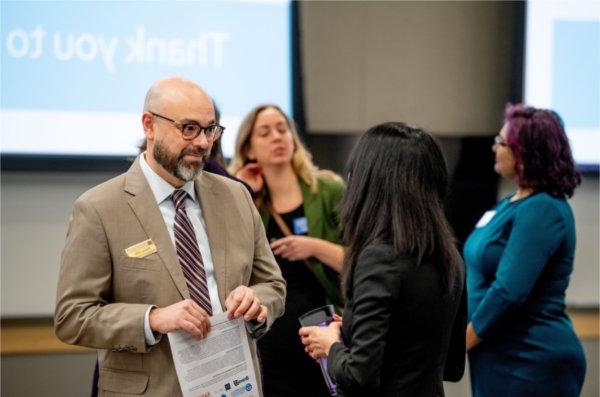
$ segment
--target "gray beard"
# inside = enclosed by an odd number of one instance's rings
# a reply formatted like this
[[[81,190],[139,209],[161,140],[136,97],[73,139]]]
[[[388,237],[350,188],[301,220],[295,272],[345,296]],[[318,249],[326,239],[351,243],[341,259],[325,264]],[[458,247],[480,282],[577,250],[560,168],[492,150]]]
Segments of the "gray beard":
[[[153,150],[153,156],[157,163],[161,165],[167,172],[179,179],[186,182],[193,181],[203,168],[205,162],[202,162],[196,167],[186,164],[183,158],[187,151],[182,152],[179,157],[170,155],[167,149],[160,141],[156,141]]]

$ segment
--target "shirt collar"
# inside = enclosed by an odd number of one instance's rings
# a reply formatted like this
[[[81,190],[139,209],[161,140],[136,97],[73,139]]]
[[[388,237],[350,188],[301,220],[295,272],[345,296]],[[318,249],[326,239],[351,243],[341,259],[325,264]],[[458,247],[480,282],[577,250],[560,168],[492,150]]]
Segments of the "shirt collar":
[[[157,204],[161,203],[171,195],[176,188],[174,187],[166,181],[153,170],[145,160],[146,151],[139,156],[139,164],[146,179],[156,200]],[[196,203],[196,194],[194,186],[194,180],[187,182],[180,188],[186,191]]]

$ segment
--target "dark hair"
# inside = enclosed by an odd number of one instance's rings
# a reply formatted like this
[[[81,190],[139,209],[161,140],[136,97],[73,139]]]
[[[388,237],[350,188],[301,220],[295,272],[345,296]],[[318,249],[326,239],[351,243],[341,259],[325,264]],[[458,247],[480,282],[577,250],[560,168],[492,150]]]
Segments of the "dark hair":
[[[352,151],[346,167],[349,180],[347,191],[342,202],[341,217],[344,244],[348,246],[343,278],[346,289],[350,281],[353,268],[360,252],[369,244],[380,242],[391,244],[397,256],[416,256],[420,263],[423,259],[434,258],[439,265],[449,291],[452,287],[458,270],[459,255],[454,243],[454,238],[444,213],[443,202],[447,190],[448,176],[444,156],[433,138],[422,130],[399,122],[389,122],[370,128],[360,139]]]
[[[530,188],[536,191],[542,191],[556,197],[571,197],[576,186],[580,185],[581,177],[575,166],[569,142],[564,129],[563,121],[557,113],[551,110],[538,109],[520,104],[515,105],[507,104],[505,111],[505,121],[508,125],[507,143],[513,154],[518,185],[523,188]]]

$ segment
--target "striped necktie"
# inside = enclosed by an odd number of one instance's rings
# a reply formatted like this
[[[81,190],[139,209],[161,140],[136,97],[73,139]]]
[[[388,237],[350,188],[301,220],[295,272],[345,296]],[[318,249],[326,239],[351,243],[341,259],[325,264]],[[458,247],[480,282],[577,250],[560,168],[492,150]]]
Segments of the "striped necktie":
[[[185,190],[177,189],[172,193],[171,198],[176,208],[174,227],[174,231],[176,251],[179,260],[184,274],[191,297],[197,303],[207,312],[209,316],[213,314],[207,285],[207,280],[202,258],[196,238],[195,232],[190,220],[187,215],[185,208],[185,204],[188,194]]]

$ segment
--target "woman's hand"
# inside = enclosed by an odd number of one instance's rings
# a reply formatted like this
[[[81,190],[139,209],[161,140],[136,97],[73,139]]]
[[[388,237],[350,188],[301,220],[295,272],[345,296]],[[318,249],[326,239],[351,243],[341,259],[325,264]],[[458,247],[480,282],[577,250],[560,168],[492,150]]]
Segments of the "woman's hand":
[[[270,244],[274,254],[282,257],[290,261],[295,261],[308,259],[309,257],[314,256],[314,238],[304,236],[292,235],[275,240]]]
[[[315,257],[321,262],[338,272],[342,272],[344,257],[344,250],[342,246],[328,241],[316,238],[305,236],[292,235],[273,241],[271,245],[273,253],[291,261],[305,260],[311,257]]]
[[[235,177],[245,182],[252,188],[254,192],[260,192],[264,185],[264,179],[262,175],[262,170],[261,166],[255,163],[248,163],[235,173]]]
[[[468,351],[470,350],[482,341],[476,333],[472,324],[473,323],[469,323],[467,326],[466,333],[466,350]]]
[[[312,358],[316,360],[322,357],[328,356],[329,351],[332,345],[340,340],[341,331],[340,330],[342,323],[341,321],[334,321],[327,327],[312,326],[300,328],[299,332],[302,342],[305,346],[305,350]]]

